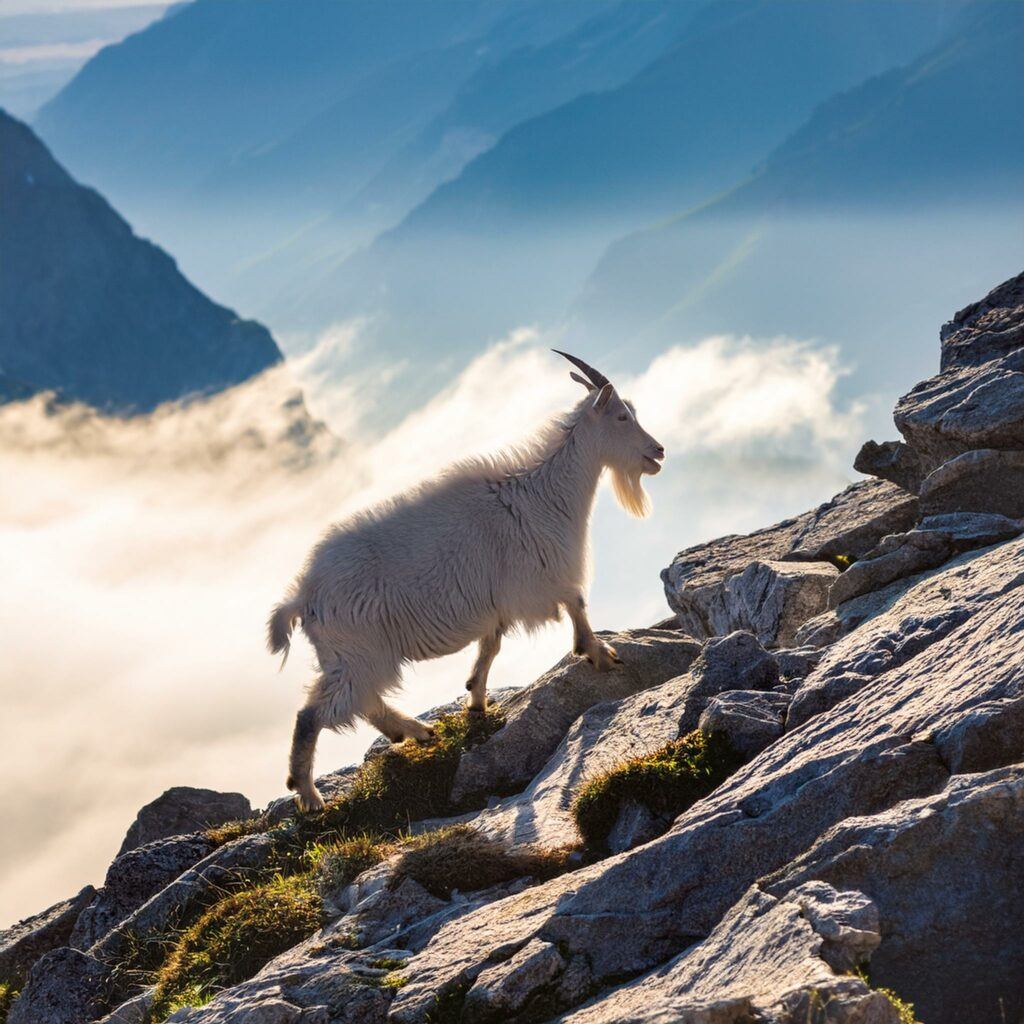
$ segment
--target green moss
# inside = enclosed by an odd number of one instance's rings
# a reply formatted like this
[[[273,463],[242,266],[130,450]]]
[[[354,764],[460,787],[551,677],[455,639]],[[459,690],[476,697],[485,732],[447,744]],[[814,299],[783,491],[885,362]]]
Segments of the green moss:
[[[854,555],[838,554],[831,556],[830,561],[842,572],[849,568],[858,560]]]
[[[158,974],[151,1020],[162,1020],[179,1007],[200,1005],[220,990],[250,978],[272,959],[316,932],[320,926],[321,904],[311,873],[276,878],[265,884],[227,896],[203,914],[198,921],[183,933]]]
[[[0,982],[0,1024],[5,1024],[11,1007],[19,994],[18,990],[13,983],[4,982]]]
[[[552,850],[515,850],[487,836],[465,823],[402,839],[397,848],[400,855],[395,868],[396,880],[409,876],[438,898],[448,899],[454,890],[468,892],[480,890],[526,876],[546,880],[569,870],[571,848]]]
[[[394,970],[405,967],[408,961],[407,959],[385,956],[376,958],[370,961],[370,966],[375,969],[384,970]]]
[[[610,770],[584,783],[573,802],[572,812],[581,837],[591,852],[606,852],[608,836],[618,817],[621,808],[627,801],[636,801],[664,819],[674,818],[711,792],[743,763],[743,758],[732,750],[724,736],[697,730],[646,755],[629,759]]]

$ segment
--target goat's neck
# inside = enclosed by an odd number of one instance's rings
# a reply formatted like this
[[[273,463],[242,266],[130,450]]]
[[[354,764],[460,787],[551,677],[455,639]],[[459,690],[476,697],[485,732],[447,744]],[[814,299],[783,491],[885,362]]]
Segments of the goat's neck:
[[[530,503],[543,505],[560,519],[564,518],[567,528],[571,530],[583,530],[589,520],[603,466],[598,453],[585,437],[573,433],[552,453],[524,476],[523,481]]]

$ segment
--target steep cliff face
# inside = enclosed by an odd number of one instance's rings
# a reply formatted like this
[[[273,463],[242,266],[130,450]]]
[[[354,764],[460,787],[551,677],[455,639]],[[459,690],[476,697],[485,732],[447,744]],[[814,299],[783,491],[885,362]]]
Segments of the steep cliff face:
[[[943,330],[942,371],[901,398],[895,419],[905,441],[866,445],[857,465],[885,478],[860,482],[812,512],[745,537],[727,537],[680,553],[662,576],[673,619],[613,638],[624,665],[603,675],[570,655],[529,687],[500,695],[482,727],[451,707],[437,711],[437,743],[372,751],[365,763],[320,780],[331,799],[325,814],[298,819],[285,799],[255,817],[184,836],[166,836],[120,854],[103,884],[0,935],[0,975],[13,999],[8,1024],[137,1021],[408,1024],[427,1021],[741,1024],[1002,1022],[1024,1013],[1020,970],[1024,949],[1024,536],[1024,278],[1022,274],[961,312]],[[223,820],[223,799],[189,796],[189,820]]]
[[[218,391],[246,380],[283,358],[266,328],[212,302],[181,275],[171,257],[151,243],[134,235],[130,227],[96,192],[73,181],[28,127],[0,111],[0,200],[4,212],[0,242],[0,401],[46,390],[102,408],[120,412],[150,411],[161,402]]]

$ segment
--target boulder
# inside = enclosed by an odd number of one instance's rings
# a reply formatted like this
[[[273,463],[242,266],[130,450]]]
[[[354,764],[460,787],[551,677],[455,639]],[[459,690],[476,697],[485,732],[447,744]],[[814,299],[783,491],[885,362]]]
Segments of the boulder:
[[[585,659],[569,655],[531,685],[516,691],[502,704],[507,724],[485,742],[463,753],[451,793],[453,802],[468,802],[485,794],[501,794],[519,791],[536,775],[563,738],[569,726],[584,710],[603,701],[619,699],[651,688],[685,672],[701,650],[699,642],[677,631],[638,629],[600,636],[615,647],[623,663],[610,672],[598,672]]]
[[[99,940],[89,951],[108,962],[124,953],[126,942],[144,940],[164,934],[172,922],[187,917],[190,912],[201,906],[211,892],[221,890],[228,884],[260,871],[266,866],[275,852],[273,839],[263,833],[239,838],[216,849],[157,892]]]
[[[667,821],[655,814],[645,805],[633,800],[628,800],[621,806],[618,816],[607,837],[606,844],[610,853],[619,853],[649,841],[664,833],[671,826],[671,821]]]
[[[995,287],[982,299],[967,306],[958,312],[940,329],[942,370],[982,365],[1024,347],[1024,272]]]
[[[238,793],[223,793],[212,790],[187,787],[173,787],[139,810],[135,820],[129,828],[119,850],[119,856],[133,849],[167,837],[195,833],[228,821],[250,818],[254,813],[247,798]]]
[[[910,529],[917,520],[917,500],[897,485],[881,480],[867,480],[853,485],[817,509],[745,536],[729,536],[681,551],[661,574],[669,606],[676,612],[682,629],[699,638],[721,635],[738,628],[750,628],[750,606],[727,599],[726,590],[731,579],[742,574],[753,562],[772,563],[785,561],[826,562],[842,557],[861,557],[885,535]],[[737,609],[742,618],[733,617],[733,609]]]
[[[200,833],[192,836],[175,836],[132,849],[116,858],[109,868],[102,888],[77,919],[69,943],[74,948],[88,950],[155,894],[171,883],[187,870],[211,853],[215,844]]]
[[[811,672],[821,659],[824,653],[821,648],[813,646],[804,646],[777,650],[772,653],[778,666],[781,677],[786,680],[793,679],[803,679]]]
[[[931,467],[922,458],[920,454],[903,442],[893,440],[879,444],[870,439],[863,445],[854,461],[854,469],[858,472],[892,482],[912,494],[917,493],[923,480]]]
[[[467,1024],[486,1024],[490,1022],[506,1022],[514,1019],[532,998],[562,974],[567,965],[555,945],[534,939],[507,960],[483,970],[467,993],[461,1018]]]
[[[1024,518],[1024,451],[1006,451],[984,449],[969,451],[946,462],[928,476],[921,487],[921,510],[926,515],[963,512],[992,513],[1014,519]],[[1024,404],[1020,414],[1024,425]]]
[[[155,987],[150,987],[124,1002],[111,1012],[99,1020],[96,1024],[149,1024],[150,1012],[153,1002],[155,991]]]
[[[813,881],[855,888],[869,895],[879,912],[881,942],[871,961],[872,981],[891,988],[914,1004],[919,1018],[932,1024],[957,1024],[964,1021],[1020,1021],[1024,1006],[1020,966],[1024,959],[1024,890],[1019,884],[1024,865],[1024,766],[1017,764],[977,776],[954,776],[939,793],[896,805],[882,813],[841,823],[822,836],[808,851],[762,883],[767,892],[782,898]],[[1024,741],[1024,729],[1018,728],[1018,756]]]
[[[716,621],[723,633],[737,629],[750,630],[765,646],[791,646],[801,625],[827,608],[829,589],[839,574],[836,566],[826,562],[770,562],[754,561],[741,573],[726,580],[722,589],[721,619]]]
[[[854,966],[866,961],[879,942],[879,915],[873,903],[859,891],[841,891],[820,882],[811,882],[776,899],[754,886],[703,942],[681,955],[665,967],[598,996],[586,1007],[558,1019],[560,1024],[746,1024],[754,1020],[785,1024],[804,1024],[816,1020],[864,1024],[900,1024],[896,1009],[884,995],[871,990],[862,979],[848,975]],[[828,1017],[817,1015],[827,1005]]]
[[[67,945],[76,921],[83,910],[92,900],[97,892],[92,886],[86,886],[75,896],[61,902],[0,932],[0,979],[14,979],[23,976],[36,960],[53,949]]]
[[[786,730],[796,729],[809,719],[845,700],[879,677],[911,661],[928,648],[943,641],[988,606],[1004,587],[1016,587],[1021,569],[1022,549],[1020,540],[1003,547],[960,555],[940,570],[905,585],[883,611],[879,611],[826,651],[821,661],[796,692],[787,717]]]
[[[711,699],[699,720],[699,727],[706,732],[719,732],[727,737],[732,748],[746,757],[754,757],[783,734],[786,714],[792,698],[787,692],[737,690],[724,693]]]
[[[342,942],[316,937],[302,943],[275,959],[253,978],[220,993],[207,1005],[193,1009],[180,1010],[168,1019],[176,1024],[384,1024],[392,990],[381,985],[388,971],[373,968],[362,955],[345,948]]]
[[[524,793],[499,801],[473,819],[474,825],[488,834],[516,845],[560,846],[576,840],[576,827],[571,815],[571,804],[581,781],[612,768],[627,758],[646,754],[696,728],[702,711],[713,696],[731,688],[768,690],[778,683],[778,669],[774,659],[750,633],[739,632],[707,642],[688,672],[658,686],[617,701],[606,701],[587,710],[573,725]],[[670,823],[643,817],[623,823],[615,841],[625,848],[652,837],[641,829],[643,820],[660,835]]]
[[[1000,359],[974,367],[958,367],[949,369],[920,383],[898,401],[893,419],[908,444],[918,453],[925,468],[929,470],[958,455],[976,449],[996,449],[1019,450],[1024,448],[1024,347]]]
[[[972,720],[994,735],[1001,732],[1000,713],[1020,719],[1016,706],[1024,665],[1019,625],[1024,621],[1024,542],[1019,541],[966,556],[906,592],[900,610],[890,609],[839,642],[825,657],[841,653],[851,671],[856,667],[868,677],[853,700],[840,701],[783,736],[678,819],[665,835],[634,849],[481,908],[444,927],[405,967],[409,982],[397,992],[388,1019],[405,1024],[426,1020],[436,999],[470,987],[481,973],[536,938],[556,945],[564,959],[586,956],[596,984],[648,971],[711,935],[727,912],[759,878],[785,868],[835,825],[941,792],[949,777],[944,752],[935,739],[960,733],[957,743],[962,748]],[[914,609],[919,621],[933,615],[939,636],[928,642],[921,633],[914,648],[895,654]],[[949,606],[959,610],[956,623],[945,620]],[[985,705],[990,713],[980,720],[976,711]]]
[[[1024,532],[1024,520],[1014,520],[1000,514],[969,512],[926,515],[916,530],[886,537],[862,559],[855,563],[836,580],[829,591],[829,606],[834,608],[856,597],[882,589],[892,582],[941,565],[955,554],[1012,539]]]
[[[891,583],[941,565],[953,555],[953,547],[950,537],[942,531],[930,530],[891,535],[878,546],[836,578],[828,592],[828,608],[834,608],[856,597],[879,590]]]
[[[6,1024],[83,1024],[96,1018],[102,1011],[102,992],[109,970],[102,962],[82,952],[65,946],[51,951],[38,960],[32,968],[19,997],[12,1006]]]
[[[394,942],[395,937],[414,923],[421,921],[445,909],[449,902],[433,895],[412,878],[403,878],[397,885],[385,884],[363,897],[337,925],[337,930],[344,932],[356,947],[362,948],[384,941]]]

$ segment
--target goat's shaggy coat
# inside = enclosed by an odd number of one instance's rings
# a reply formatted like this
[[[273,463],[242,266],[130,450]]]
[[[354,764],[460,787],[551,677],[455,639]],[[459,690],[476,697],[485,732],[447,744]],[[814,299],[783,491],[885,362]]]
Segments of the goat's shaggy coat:
[[[272,611],[268,629],[270,651],[287,653],[291,631],[299,620],[322,669],[297,720],[288,782],[305,810],[323,806],[311,778],[316,737],[321,728],[342,729],[363,716],[392,740],[429,738],[429,728],[386,704],[382,696],[399,685],[401,664],[448,655],[478,640],[481,649],[469,683],[471,710],[484,710],[487,674],[504,632],[513,627],[532,629],[559,617],[564,606],[575,624],[575,649],[604,670],[616,662],[614,651],[595,637],[586,619],[583,589],[586,576],[589,519],[601,473],[610,468],[618,501],[636,515],[647,511],[640,475],[657,471],[664,451],[637,423],[631,405],[618,398],[607,382],[601,390],[586,383],[590,394],[568,414],[546,426],[530,444],[493,456],[458,463],[436,479],[331,528],[311,553],[287,600]]]

